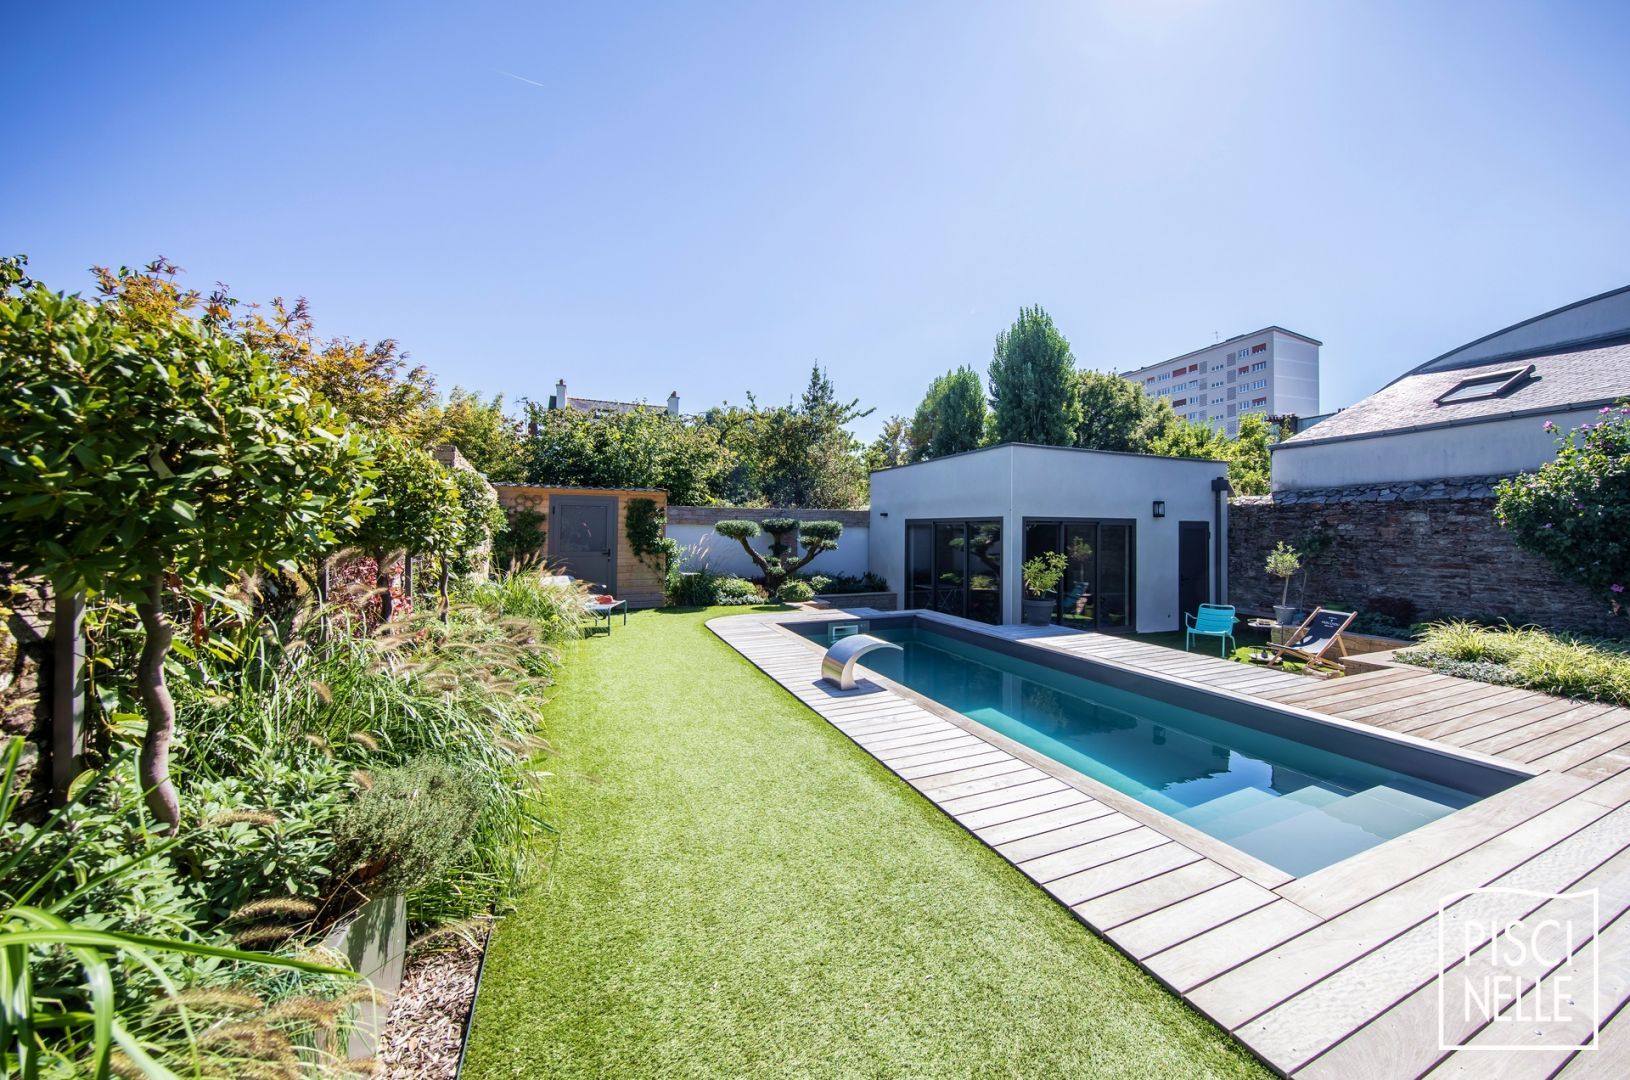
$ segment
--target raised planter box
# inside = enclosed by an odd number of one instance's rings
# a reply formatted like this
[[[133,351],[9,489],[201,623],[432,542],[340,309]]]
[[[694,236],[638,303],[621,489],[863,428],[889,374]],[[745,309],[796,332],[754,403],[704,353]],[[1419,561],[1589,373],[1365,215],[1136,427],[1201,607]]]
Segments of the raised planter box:
[[[896,594],[892,592],[869,592],[865,593],[830,594],[818,594],[814,599],[823,602],[830,607],[840,609],[870,608],[878,610],[890,611],[897,610],[897,601]]]
[[[401,987],[407,943],[405,897],[399,893],[377,896],[359,908],[351,920],[331,933],[323,944],[345,956],[353,968],[382,995],[378,1001],[363,1001],[356,1006],[345,1055],[352,1060],[374,1056],[394,997]]]

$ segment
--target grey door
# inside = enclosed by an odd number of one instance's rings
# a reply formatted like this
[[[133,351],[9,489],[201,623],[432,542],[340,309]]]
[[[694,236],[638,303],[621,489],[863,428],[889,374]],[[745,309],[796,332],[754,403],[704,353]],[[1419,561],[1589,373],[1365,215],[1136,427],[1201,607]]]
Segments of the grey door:
[[[1179,526],[1179,551],[1178,588],[1180,611],[1184,614],[1196,614],[1200,605],[1210,601],[1209,545],[1210,539],[1210,527],[1208,522],[1181,522]]]
[[[554,495],[550,501],[548,535],[550,561],[560,570],[582,581],[603,587],[608,592],[615,592],[617,520],[617,500],[613,497]]]

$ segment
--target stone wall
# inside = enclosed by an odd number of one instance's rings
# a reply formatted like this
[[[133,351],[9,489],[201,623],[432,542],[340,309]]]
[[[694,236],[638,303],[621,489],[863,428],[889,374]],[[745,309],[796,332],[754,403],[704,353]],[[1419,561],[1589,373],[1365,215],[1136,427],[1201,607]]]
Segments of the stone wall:
[[[1557,575],[1546,562],[1523,551],[1493,519],[1495,476],[1445,480],[1282,492],[1269,496],[1234,498],[1229,513],[1229,573],[1231,602],[1249,613],[1268,613],[1278,601],[1281,584],[1262,569],[1266,555],[1280,539],[1300,549],[1326,545],[1291,586],[1290,603],[1303,608],[1344,603],[1381,611],[1396,597],[1415,603],[1421,619],[1456,616],[1499,619],[1591,634],[1630,635],[1630,619],[1612,616],[1605,601]]]
[[[6,567],[0,565],[0,741],[17,735],[26,740],[17,782],[23,793],[18,815],[26,819],[38,818],[47,804],[50,787],[49,765],[50,747],[50,647],[47,637],[51,622],[52,606],[48,585],[36,579],[15,579]]]

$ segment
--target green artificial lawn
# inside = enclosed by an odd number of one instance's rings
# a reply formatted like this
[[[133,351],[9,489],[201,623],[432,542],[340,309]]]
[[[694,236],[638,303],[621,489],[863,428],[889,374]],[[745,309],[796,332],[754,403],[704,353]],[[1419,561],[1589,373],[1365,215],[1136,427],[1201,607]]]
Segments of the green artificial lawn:
[[[547,714],[560,842],[547,876],[495,930],[473,1023],[465,1077],[727,1077],[1266,1076],[1246,1051],[1104,943],[1011,867],[707,631],[705,620],[744,609],[638,612],[611,634],[577,644]]]

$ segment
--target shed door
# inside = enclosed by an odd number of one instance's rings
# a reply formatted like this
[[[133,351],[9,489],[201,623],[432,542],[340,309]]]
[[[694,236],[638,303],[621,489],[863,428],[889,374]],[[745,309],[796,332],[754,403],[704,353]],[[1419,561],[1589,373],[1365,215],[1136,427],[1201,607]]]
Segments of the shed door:
[[[1178,596],[1181,614],[1195,614],[1201,604],[1210,602],[1209,548],[1210,534],[1209,522],[1180,522],[1179,530]]]
[[[617,499],[612,497],[554,495],[550,501],[548,536],[550,559],[559,569],[575,578],[614,593],[617,522]]]

